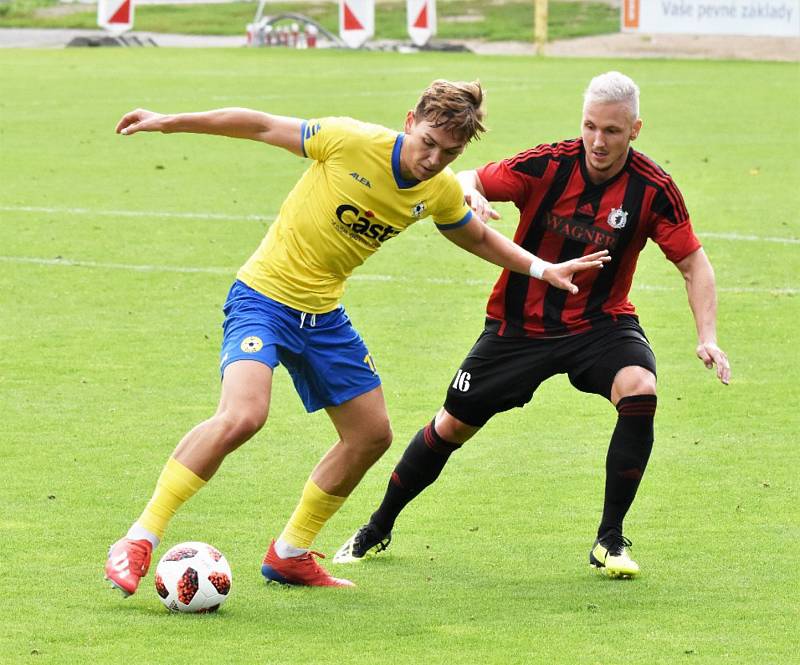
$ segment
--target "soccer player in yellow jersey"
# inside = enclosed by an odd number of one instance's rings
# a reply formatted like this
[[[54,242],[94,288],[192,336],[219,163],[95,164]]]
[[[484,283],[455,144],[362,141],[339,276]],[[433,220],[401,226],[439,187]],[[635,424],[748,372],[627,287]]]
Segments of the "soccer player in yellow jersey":
[[[239,272],[226,301],[220,369],[222,377],[221,397],[216,413],[186,434],[166,463],[149,503],[127,534],[110,548],[105,576],[127,596],[135,592],[172,515],[214,475],[225,457],[261,429],[268,416],[273,372],[280,363],[286,366],[309,413],[324,407],[340,437],[312,471],[296,508],[279,537],[270,544],[261,567],[267,581],[310,586],[353,586],[350,581],[331,577],[313,558],[312,541],[391,442],[392,434],[378,375],[368,350],[339,303],[347,277],[375,251],[416,221],[431,216],[443,236],[469,252],[505,268],[542,279],[559,288],[578,291],[571,279],[575,272],[599,268],[607,258],[604,251],[558,265],[543,262],[473,216],[449,164],[462,153],[468,142],[484,131],[483,93],[479,84],[437,80],[423,92],[414,110],[407,112],[403,133],[347,118],[321,118],[308,121],[237,108],[168,116],[141,109],[127,113],[115,130],[127,136],[143,131],[200,133],[255,140],[310,158],[313,162],[284,201],[263,242]]]

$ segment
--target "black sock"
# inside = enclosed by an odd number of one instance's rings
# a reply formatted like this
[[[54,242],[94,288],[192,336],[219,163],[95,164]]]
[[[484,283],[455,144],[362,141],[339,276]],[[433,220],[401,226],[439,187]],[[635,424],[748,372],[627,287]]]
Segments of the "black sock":
[[[617,404],[618,420],[611,439],[606,460],[606,476],[604,510],[598,533],[598,538],[603,538],[611,533],[622,536],[622,523],[634,499],[649,458],[654,440],[653,425],[657,402],[657,396],[648,394],[631,396],[620,399]]]
[[[392,474],[383,500],[379,508],[371,517],[370,522],[385,535],[392,530],[395,520],[406,505],[437,479],[452,453],[462,445],[448,442],[441,438],[436,431],[433,421],[417,432],[408,445]]]

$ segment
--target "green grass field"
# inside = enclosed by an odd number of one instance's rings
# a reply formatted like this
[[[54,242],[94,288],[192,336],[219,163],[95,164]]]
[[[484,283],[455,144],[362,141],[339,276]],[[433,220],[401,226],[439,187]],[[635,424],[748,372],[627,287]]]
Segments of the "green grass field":
[[[797,328],[800,261],[800,141],[795,114],[800,102],[797,64],[560,60],[358,53],[79,49],[59,51],[0,51],[0,397],[2,456],[0,571],[3,599],[0,659],[4,663],[239,663],[290,664],[397,663],[600,664],[751,663],[785,665],[797,658],[798,576]],[[176,516],[164,544],[205,539],[225,552],[235,572],[231,598],[217,616],[170,615],[162,608],[148,577],[140,593],[124,602],[101,579],[106,549],[139,515],[165,459],[184,432],[213,412],[217,400],[221,305],[237,267],[251,254],[305,162],[263,145],[201,136],[114,136],[117,118],[137,105],[169,112],[239,105],[301,116],[348,114],[398,128],[422,87],[435,77],[481,78],[488,90],[490,135],[469,149],[457,165],[473,167],[530,146],[578,134],[581,91],[591,76],[614,66],[634,77],[642,87],[645,126],[637,146],[671,172],[684,192],[697,230],[715,266],[720,294],[719,339],[734,365],[732,385],[724,388],[694,357],[695,333],[679,274],[653,246],[643,253],[632,296],[659,359],[659,411],[654,452],[637,501],[625,524],[644,575],[632,582],[613,582],[591,573],[586,558],[600,514],[605,451],[616,414],[602,399],[577,393],[561,377],[546,383],[528,408],[499,416],[456,456],[437,485],[403,514],[388,557],[345,570],[359,586],[352,591],[265,588],[258,569],[265,547],[287,520],[310,469],[336,437],[324,414],[305,415],[285,372],[278,371],[270,419],[262,433],[227,460],[217,477]],[[485,301],[497,271],[447,244],[427,221],[417,225],[368,262],[351,280],[344,302],[381,370],[397,441],[314,543],[329,556],[377,504],[391,469],[411,436],[439,407],[448,381],[481,329]],[[512,233],[515,211],[505,206],[497,228]]]

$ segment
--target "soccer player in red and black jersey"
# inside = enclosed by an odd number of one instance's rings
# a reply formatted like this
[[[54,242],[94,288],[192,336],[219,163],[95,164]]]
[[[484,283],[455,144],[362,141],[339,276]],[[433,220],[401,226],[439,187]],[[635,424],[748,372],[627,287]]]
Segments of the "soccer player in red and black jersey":
[[[612,257],[602,270],[576,274],[577,293],[555,289],[544,281],[503,270],[489,299],[485,329],[451,381],[444,405],[433,421],[414,436],[395,469],[380,507],[339,551],[333,561],[345,563],[375,554],[388,547],[394,522],[404,507],[437,478],[452,452],[474,435],[494,414],[527,404],[542,381],[565,372],[574,388],[604,396],[617,409],[618,417],[607,454],[604,505],[596,540],[589,554],[590,563],[612,577],[635,577],[640,567],[629,556],[630,541],[623,536],[623,521],[633,501],[653,446],[653,425],[657,402],[655,357],[628,297],[637,259],[648,238],[652,238],[683,275],[698,334],[697,357],[727,385],[731,368],[716,339],[716,295],[713,269],[694,232],[681,193],[669,175],[646,156],[630,147],[641,130],[638,87],[630,78],[614,71],[593,78],[584,96],[581,138],[539,146],[458,176],[469,204],[484,221],[499,217],[488,201],[513,201],[521,214],[514,241],[543,260],[541,274],[551,265],[606,248]]]

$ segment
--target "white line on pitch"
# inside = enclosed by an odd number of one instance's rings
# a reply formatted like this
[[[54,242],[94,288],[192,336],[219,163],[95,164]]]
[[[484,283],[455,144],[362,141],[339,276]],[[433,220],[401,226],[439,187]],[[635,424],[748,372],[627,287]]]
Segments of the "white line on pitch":
[[[77,267],[145,272],[197,273],[222,274],[234,275],[236,271],[232,269],[213,267],[191,267],[132,264],[100,262],[64,259],[59,257],[50,259],[31,257],[0,256],[0,261],[10,263],[17,263],[52,266]]]
[[[125,270],[137,272],[149,272],[218,274],[235,276],[236,268],[212,267],[194,267],[100,262],[54,258],[49,259],[34,257],[0,256],[0,262],[51,266],[80,267],[98,269]],[[791,287],[777,288],[733,287],[718,287],[718,292],[733,293],[763,293],[781,295],[795,295],[800,293],[800,289]],[[430,284],[484,286],[489,286],[494,283],[495,279],[446,278],[429,277],[421,280]],[[348,278],[355,281],[405,282],[413,283],[420,280],[410,277],[381,274],[359,273]],[[669,291],[682,290],[682,286],[662,286],[634,284],[634,289],[654,291]]]
[[[766,236],[760,236],[748,234],[741,234],[733,232],[729,233],[709,232],[702,232],[697,234],[701,238],[707,237],[708,238],[737,241],[745,241],[766,242],[786,244],[800,244],[800,239],[796,238],[789,238]]]
[[[176,218],[219,220],[274,221],[276,215],[238,214],[191,212],[145,211],[121,210],[98,210],[86,208],[21,206],[8,206],[0,205],[0,211],[54,214],[78,214],[106,216]],[[788,237],[760,236],[749,234],[714,232],[700,232],[697,236],[716,239],[736,241],[765,242],[783,244],[800,244],[800,239]],[[512,226],[511,222],[500,221],[492,224],[498,226]]]
[[[275,215],[265,215],[245,214],[237,215],[217,213],[179,212],[155,211],[111,210],[100,210],[85,208],[68,208],[24,206],[0,206],[0,211],[54,214],[85,215],[92,215],[122,217],[145,217],[199,219],[218,220],[271,221],[275,219]]]

